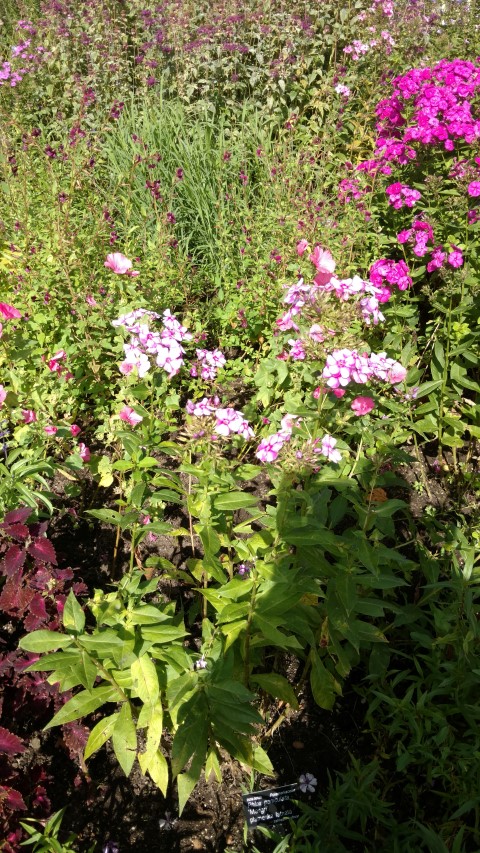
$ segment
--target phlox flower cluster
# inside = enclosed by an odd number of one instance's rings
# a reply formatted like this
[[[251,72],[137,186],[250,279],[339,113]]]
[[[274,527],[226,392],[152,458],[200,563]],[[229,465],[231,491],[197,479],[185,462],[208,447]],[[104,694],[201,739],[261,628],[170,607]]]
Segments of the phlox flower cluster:
[[[26,69],[21,69],[13,70],[10,63],[5,60],[0,68],[0,86],[4,85],[8,83],[11,87],[15,87],[22,80],[23,76],[27,73]]]
[[[282,418],[281,425],[281,429],[261,440],[256,452],[256,457],[262,462],[274,462],[277,458],[281,450],[286,443],[290,441],[295,423],[299,420],[297,417],[287,414]]]
[[[474,62],[457,59],[442,60],[432,67],[415,68],[393,79],[393,93],[379,103],[376,110],[379,121],[377,125],[378,137],[376,143],[380,158],[372,162],[375,169],[387,161],[404,163],[416,158],[415,144],[428,145],[442,145],[447,151],[453,151],[457,142],[464,141],[472,145],[480,136],[480,122],[473,113],[472,105],[480,87],[480,65]]]
[[[403,260],[397,262],[393,260],[383,258],[374,262],[371,266],[369,272],[369,279],[376,287],[385,291],[381,301],[388,301],[390,294],[389,288],[385,285],[393,285],[397,286],[399,290],[406,290],[413,285],[407,264]]]
[[[409,243],[412,247],[413,253],[419,257],[423,257],[430,253],[430,259],[425,267],[429,273],[444,266],[445,261],[454,268],[460,268],[463,264],[463,254],[459,247],[452,245],[449,253],[447,253],[442,245],[434,246],[427,246],[428,242],[434,240],[433,231],[429,223],[422,220],[415,220],[410,229],[405,229],[397,234],[397,239],[399,243],[404,244]]]
[[[230,407],[223,408],[219,406],[220,401],[218,397],[210,398],[205,397],[200,401],[195,404],[192,400],[187,401],[186,408],[187,414],[199,418],[208,417],[214,420],[213,433],[210,437],[215,439],[217,436],[228,437],[236,433],[246,440],[254,438],[254,433],[248,422],[245,418],[242,412]],[[202,432],[197,434],[198,438],[206,433],[203,429]]]
[[[220,350],[216,349],[212,351],[197,348],[196,352],[197,356],[197,362],[193,364],[190,369],[190,376],[195,377],[199,376],[205,380],[212,380],[216,377],[218,370],[226,364],[226,360],[223,354]]]
[[[322,373],[323,378],[329,388],[334,389],[344,388],[352,382],[359,384],[365,384],[371,380],[376,379],[396,385],[404,381],[407,371],[400,363],[382,353],[360,354],[355,350],[342,349],[334,351],[327,356],[326,363]]]
[[[386,187],[386,192],[388,196],[388,203],[396,209],[401,209],[405,206],[411,208],[421,197],[421,193],[405,184],[399,182],[395,182]]]
[[[139,377],[143,377],[149,370],[151,366],[150,358],[154,358],[157,365],[166,371],[170,379],[178,373],[183,364],[185,351],[181,345],[183,341],[191,340],[192,336],[187,330],[171,313],[169,309],[165,310],[162,316],[163,328],[159,331],[152,331],[149,326],[149,321],[161,319],[159,314],[142,309],[137,310],[124,315],[112,322],[112,326],[124,326],[131,334],[130,342],[124,345],[125,358],[118,368],[126,376],[136,369]]]

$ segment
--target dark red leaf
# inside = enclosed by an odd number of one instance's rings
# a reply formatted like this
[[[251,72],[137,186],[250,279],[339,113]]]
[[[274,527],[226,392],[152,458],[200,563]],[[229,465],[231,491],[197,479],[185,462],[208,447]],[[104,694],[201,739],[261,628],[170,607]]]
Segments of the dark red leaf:
[[[51,542],[45,538],[40,538],[32,542],[28,547],[28,553],[36,559],[42,562],[56,565],[57,561],[55,550]]]
[[[26,806],[22,796],[18,790],[4,786],[0,786],[0,803],[4,803],[8,807],[13,810],[26,810]]]
[[[29,587],[19,585],[17,577],[14,577],[7,580],[0,595],[0,609],[11,615],[18,615],[17,610],[22,615],[35,594]]]
[[[17,572],[24,564],[26,557],[26,551],[18,545],[15,544],[10,546],[4,557],[3,561],[0,564],[0,572],[10,577],[17,573]]]
[[[19,541],[25,541],[29,536],[29,530],[27,526],[20,524],[14,524],[5,526],[5,531],[10,537]]]
[[[15,510],[8,512],[5,517],[4,522],[1,526],[5,526],[8,524],[15,524],[19,523],[22,524],[26,522],[29,517],[32,513],[32,509],[29,507],[22,507]]]
[[[11,732],[3,727],[0,726],[0,752],[8,755],[12,755],[23,752],[27,749],[26,748],[21,739]]]

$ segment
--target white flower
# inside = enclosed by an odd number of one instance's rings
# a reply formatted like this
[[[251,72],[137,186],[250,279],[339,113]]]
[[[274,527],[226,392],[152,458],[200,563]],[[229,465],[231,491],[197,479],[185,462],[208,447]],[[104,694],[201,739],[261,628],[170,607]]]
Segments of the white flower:
[[[310,773],[306,773],[301,775],[299,779],[299,786],[300,790],[304,793],[309,792],[313,793],[318,783],[316,778]]]

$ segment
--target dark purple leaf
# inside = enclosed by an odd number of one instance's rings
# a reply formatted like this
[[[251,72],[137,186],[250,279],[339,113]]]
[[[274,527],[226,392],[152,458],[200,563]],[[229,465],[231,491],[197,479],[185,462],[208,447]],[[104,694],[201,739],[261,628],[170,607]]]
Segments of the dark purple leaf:
[[[0,564],[0,572],[10,577],[17,573],[17,572],[24,564],[26,557],[26,551],[18,545],[15,544],[10,546],[4,557],[4,558]]]
[[[5,803],[6,806],[12,810],[26,810],[26,805],[20,792],[15,789],[3,786],[0,786],[0,803]]]
[[[3,527],[12,524],[24,524],[32,513],[32,509],[29,507],[22,507],[15,510],[8,512],[5,517],[4,522],[1,526]]]
[[[5,531],[8,536],[19,541],[25,541],[29,536],[29,530],[27,526],[20,524],[14,524],[5,526]]]
[[[21,739],[11,732],[3,727],[0,726],[0,752],[8,755],[12,755],[23,752],[27,749],[26,748]]]
[[[40,538],[30,543],[27,550],[30,555],[36,559],[44,563],[50,563],[56,565],[57,561],[55,549],[50,541],[45,538]]]

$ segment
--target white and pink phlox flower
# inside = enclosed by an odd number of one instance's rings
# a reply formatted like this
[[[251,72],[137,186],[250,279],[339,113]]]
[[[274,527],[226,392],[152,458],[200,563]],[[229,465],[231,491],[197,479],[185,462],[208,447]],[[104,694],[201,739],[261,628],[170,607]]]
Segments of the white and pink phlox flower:
[[[354,399],[351,404],[351,408],[354,413],[358,416],[362,416],[367,414],[371,412],[375,407],[375,402],[373,398],[366,396],[359,396]]]
[[[120,410],[119,415],[120,419],[132,426],[135,426],[143,420],[143,417],[136,413],[132,407],[125,406]]]
[[[286,442],[290,440],[291,434],[291,430],[283,430],[268,436],[260,442],[255,455],[262,462],[274,462],[277,458],[280,451]]]
[[[299,339],[290,339],[288,342],[291,348],[289,355],[294,360],[304,360],[306,356],[303,340]]]
[[[336,448],[337,440],[331,436],[327,434],[322,438],[321,443],[321,447],[320,451],[322,455],[326,457],[330,462],[337,463],[341,461],[341,453]]]
[[[292,318],[300,312],[297,308],[293,308],[287,310],[281,317],[277,319],[276,324],[280,331],[287,331],[292,329],[295,331],[299,331],[299,328]]]

